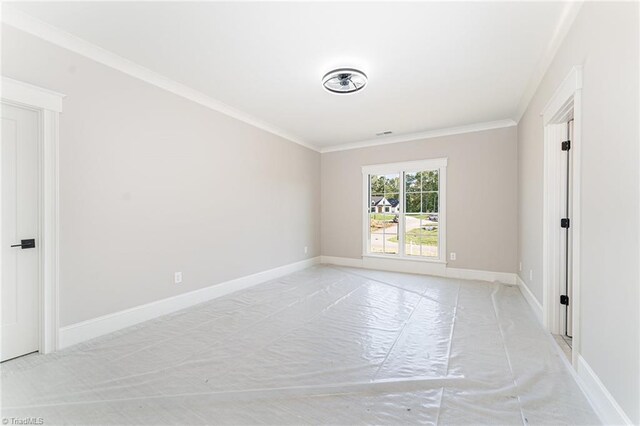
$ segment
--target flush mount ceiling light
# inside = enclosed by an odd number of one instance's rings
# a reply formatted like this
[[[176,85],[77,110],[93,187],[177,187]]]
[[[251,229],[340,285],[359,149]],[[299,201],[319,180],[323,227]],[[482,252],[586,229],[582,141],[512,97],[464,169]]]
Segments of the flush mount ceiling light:
[[[359,70],[347,68],[332,70],[324,76],[322,80],[323,87],[328,91],[332,93],[343,94],[354,93],[364,88],[367,83],[367,76]]]

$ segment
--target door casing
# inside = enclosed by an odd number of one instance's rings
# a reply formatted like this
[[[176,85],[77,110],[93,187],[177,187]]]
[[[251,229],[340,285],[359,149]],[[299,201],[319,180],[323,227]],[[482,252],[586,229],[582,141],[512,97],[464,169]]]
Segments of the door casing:
[[[560,220],[564,212],[561,185],[562,176],[561,169],[566,166],[565,154],[560,148],[560,142],[566,140],[566,122],[573,117],[573,139],[571,143],[572,167],[571,174],[572,186],[571,209],[572,214],[571,221],[572,237],[570,242],[572,286],[572,327],[573,331],[572,356],[572,364],[575,368],[581,351],[580,328],[580,237],[581,233],[580,206],[580,169],[582,113],[581,103],[582,81],[582,67],[573,67],[545,107],[542,113],[544,129],[543,244],[543,325],[551,333],[560,334],[564,333],[560,305],[560,296],[563,292],[564,282],[561,273],[561,240],[564,236],[564,231],[560,226]]]
[[[59,115],[62,111],[62,102],[65,96],[59,93],[3,76],[0,91],[0,100],[4,103],[32,110],[38,113],[38,216],[39,220],[36,240],[40,243],[39,262],[38,260],[39,316],[39,352],[48,353],[58,350],[58,289],[59,219],[58,206],[59,192],[58,153],[59,131]]]

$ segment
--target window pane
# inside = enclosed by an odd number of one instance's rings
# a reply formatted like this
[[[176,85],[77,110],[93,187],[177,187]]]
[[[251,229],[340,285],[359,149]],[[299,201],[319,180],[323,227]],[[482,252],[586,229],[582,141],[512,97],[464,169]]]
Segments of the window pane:
[[[383,234],[386,226],[388,226],[388,220],[385,220],[388,215],[381,213],[370,213],[370,220],[369,224],[371,233],[378,233]]]
[[[384,244],[384,234],[371,234],[370,243],[370,252],[373,253],[381,253],[383,252]]]
[[[388,254],[397,254],[399,251],[399,236],[398,232],[399,228],[398,223],[399,215],[393,215],[392,219],[384,229],[384,252]]]
[[[372,175],[370,177],[370,193],[372,196],[375,195],[383,195],[384,193],[384,186],[385,180],[384,176]]]
[[[399,193],[400,189],[399,182],[399,178],[400,180],[399,174],[391,174],[383,176],[385,180],[384,183],[384,190],[385,194],[395,193]]]
[[[398,238],[397,234],[398,230],[398,214],[384,212],[382,213],[369,213],[370,237],[370,252],[375,253],[398,253]]]
[[[397,234],[385,234],[384,251],[387,254],[397,254],[399,250],[399,247],[398,238]]]
[[[398,223],[399,217],[398,213],[393,215],[385,215],[387,216],[386,225],[384,229],[384,233],[387,234],[393,234],[397,235],[398,231]]]
[[[422,225],[429,226],[434,226],[438,225],[438,213],[427,213],[422,216]]]
[[[405,251],[406,255],[412,255],[419,256],[421,252],[420,251],[420,246],[415,239],[415,235],[420,232],[420,215],[412,214],[407,214],[405,217]]]
[[[430,192],[426,193],[423,193],[422,200],[422,211],[429,213],[437,213],[439,205],[438,204],[438,193],[434,192]]]
[[[414,192],[420,192],[421,188],[420,172],[416,173],[405,173],[405,190],[407,193]]]
[[[406,213],[418,213],[422,211],[421,206],[421,193],[406,193]]]
[[[438,257],[438,228],[437,223],[423,219],[426,215],[407,215],[405,219],[405,251],[407,255],[412,256]]]
[[[388,212],[396,214],[400,212],[399,195],[399,193],[388,193],[386,194],[385,195],[386,199],[385,212]]]
[[[421,255],[425,257],[438,257],[439,253],[438,243],[438,239],[439,227],[436,225],[423,225],[422,230],[423,228],[424,232],[421,236]]]
[[[398,217],[402,207],[399,202],[400,182],[400,173],[383,175],[369,175],[369,204],[368,209],[370,252],[375,253],[383,253],[396,254],[399,252],[398,235]]]
[[[422,178],[422,182],[421,186],[423,191],[439,191],[439,181],[438,170],[432,170],[430,171],[425,171],[421,172]]]
[[[371,195],[370,200],[370,212],[373,213],[382,213],[384,209],[385,197],[382,195]]]

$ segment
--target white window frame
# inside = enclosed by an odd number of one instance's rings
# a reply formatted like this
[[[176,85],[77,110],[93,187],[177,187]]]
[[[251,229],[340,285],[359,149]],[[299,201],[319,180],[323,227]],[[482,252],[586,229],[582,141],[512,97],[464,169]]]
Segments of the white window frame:
[[[369,257],[389,259],[407,260],[420,262],[441,263],[446,263],[446,181],[448,157],[432,159],[362,166],[362,186],[363,206],[362,211],[363,257]],[[439,238],[439,257],[410,256],[405,254],[405,223],[404,219],[405,213],[405,190],[404,173],[417,172],[427,170],[439,170],[439,207],[438,216]],[[370,250],[369,213],[370,208],[369,189],[369,175],[384,175],[386,174],[399,174],[400,178],[399,192],[400,202],[400,208],[398,224],[398,239],[399,249],[398,254],[373,253]]]

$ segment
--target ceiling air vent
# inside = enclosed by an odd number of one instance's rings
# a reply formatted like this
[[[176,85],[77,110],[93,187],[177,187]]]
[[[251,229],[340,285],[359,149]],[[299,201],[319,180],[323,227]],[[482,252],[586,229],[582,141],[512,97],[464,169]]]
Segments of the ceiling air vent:
[[[384,136],[389,135],[393,133],[392,131],[383,131],[375,134],[377,135],[375,136]]]

